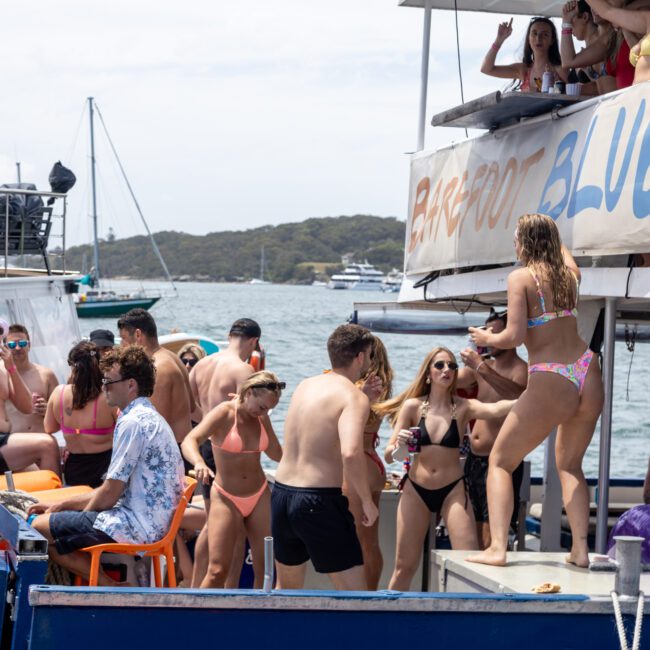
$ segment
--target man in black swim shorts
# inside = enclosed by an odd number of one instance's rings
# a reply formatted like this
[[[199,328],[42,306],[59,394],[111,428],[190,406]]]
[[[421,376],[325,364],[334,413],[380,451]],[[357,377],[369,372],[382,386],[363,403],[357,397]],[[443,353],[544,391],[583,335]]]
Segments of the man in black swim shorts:
[[[328,339],[328,351],[333,371],[303,380],[293,394],[285,424],[283,456],[278,468],[271,501],[274,547],[277,563],[277,587],[281,589],[302,589],[309,558],[317,572],[327,573],[337,589],[362,590],[367,588],[363,566],[363,557],[347,499],[341,491],[344,470],[351,487],[360,496],[363,512],[363,525],[371,526],[379,514],[369,491],[363,447],[363,430],[369,414],[369,400],[354,384],[369,368],[373,337],[369,331],[356,325],[344,325],[337,328]]]
[[[517,399],[525,389],[527,384],[527,364],[517,354],[516,349],[504,350],[493,348],[487,350],[491,358],[485,358],[470,348],[461,351],[461,356],[466,367],[459,371],[457,388],[468,388],[474,385],[478,386],[477,399],[484,402],[495,402],[502,399]],[[465,474],[469,495],[474,511],[480,548],[487,548],[490,544],[490,537],[486,485],[489,455],[504,420],[477,420],[472,430],[471,439],[471,446],[465,462]],[[516,527],[518,510],[518,498],[523,475],[523,461],[512,474],[515,499],[512,524]],[[495,334],[504,330],[507,323],[507,312],[499,313],[493,310],[486,320],[486,326],[491,328]]]

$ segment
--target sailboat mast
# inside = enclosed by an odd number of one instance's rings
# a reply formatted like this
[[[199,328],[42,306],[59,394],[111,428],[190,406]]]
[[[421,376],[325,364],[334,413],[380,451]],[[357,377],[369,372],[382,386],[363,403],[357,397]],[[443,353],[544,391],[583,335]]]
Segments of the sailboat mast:
[[[89,114],[90,134],[91,166],[92,209],[93,229],[94,253],[94,258],[95,278],[98,280],[100,276],[99,259],[99,244],[98,233],[97,212],[96,189],[96,165],[94,143],[94,120],[93,97],[88,97]]]
[[[260,266],[261,264],[260,278],[263,283],[264,279],[264,270],[265,262],[264,247],[262,244],[261,251],[261,259]]]

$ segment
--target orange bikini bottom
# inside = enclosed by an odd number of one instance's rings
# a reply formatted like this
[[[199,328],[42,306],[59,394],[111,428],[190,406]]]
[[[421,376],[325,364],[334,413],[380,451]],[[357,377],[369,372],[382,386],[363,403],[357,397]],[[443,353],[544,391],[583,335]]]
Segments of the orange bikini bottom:
[[[268,483],[265,479],[262,485],[254,494],[247,496],[236,496],[231,494],[222,487],[215,481],[213,485],[217,492],[232,502],[235,507],[241,514],[244,519],[249,516],[255,508],[259,500],[267,488]]]

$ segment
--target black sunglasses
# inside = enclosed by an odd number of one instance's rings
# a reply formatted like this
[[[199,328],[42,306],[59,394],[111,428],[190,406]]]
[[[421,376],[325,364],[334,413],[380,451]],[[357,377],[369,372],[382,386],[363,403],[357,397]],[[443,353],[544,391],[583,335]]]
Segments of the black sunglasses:
[[[438,370],[443,370],[446,364],[450,371],[454,371],[458,370],[459,366],[456,362],[442,361],[437,361],[433,363],[433,367]]]
[[[181,358],[182,363],[185,365],[190,365],[188,366],[193,367],[198,363],[198,359],[192,358]]]
[[[259,384],[252,387],[253,388],[263,388],[274,391],[280,390],[284,390],[286,387],[286,382],[266,382],[268,383]]]
[[[112,380],[106,377],[102,377],[101,382],[104,387],[130,379],[130,377],[125,377],[118,379],[116,379]]]

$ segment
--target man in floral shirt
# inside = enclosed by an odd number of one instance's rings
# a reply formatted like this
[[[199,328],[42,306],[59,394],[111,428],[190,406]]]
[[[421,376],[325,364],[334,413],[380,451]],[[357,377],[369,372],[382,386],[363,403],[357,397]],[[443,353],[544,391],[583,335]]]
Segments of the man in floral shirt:
[[[166,534],[183,490],[183,464],[172,430],[148,399],[153,391],[155,380],[155,366],[142,347],[133,345],[108,352],[101,360],[105,395],[110,406],[116,406],[122,411],[115,426],[112,458],[104,483],[94,491],[54,505],[36,504],[29,512],[42,513],[32,524],[50,543],[50,556],[56,562],[76,574],[88,577],[91,562],[87,554],[78,552],[79,548],[104,543],[154,543]],[[99,585],[114,585],[113,581],[100,571]]]

